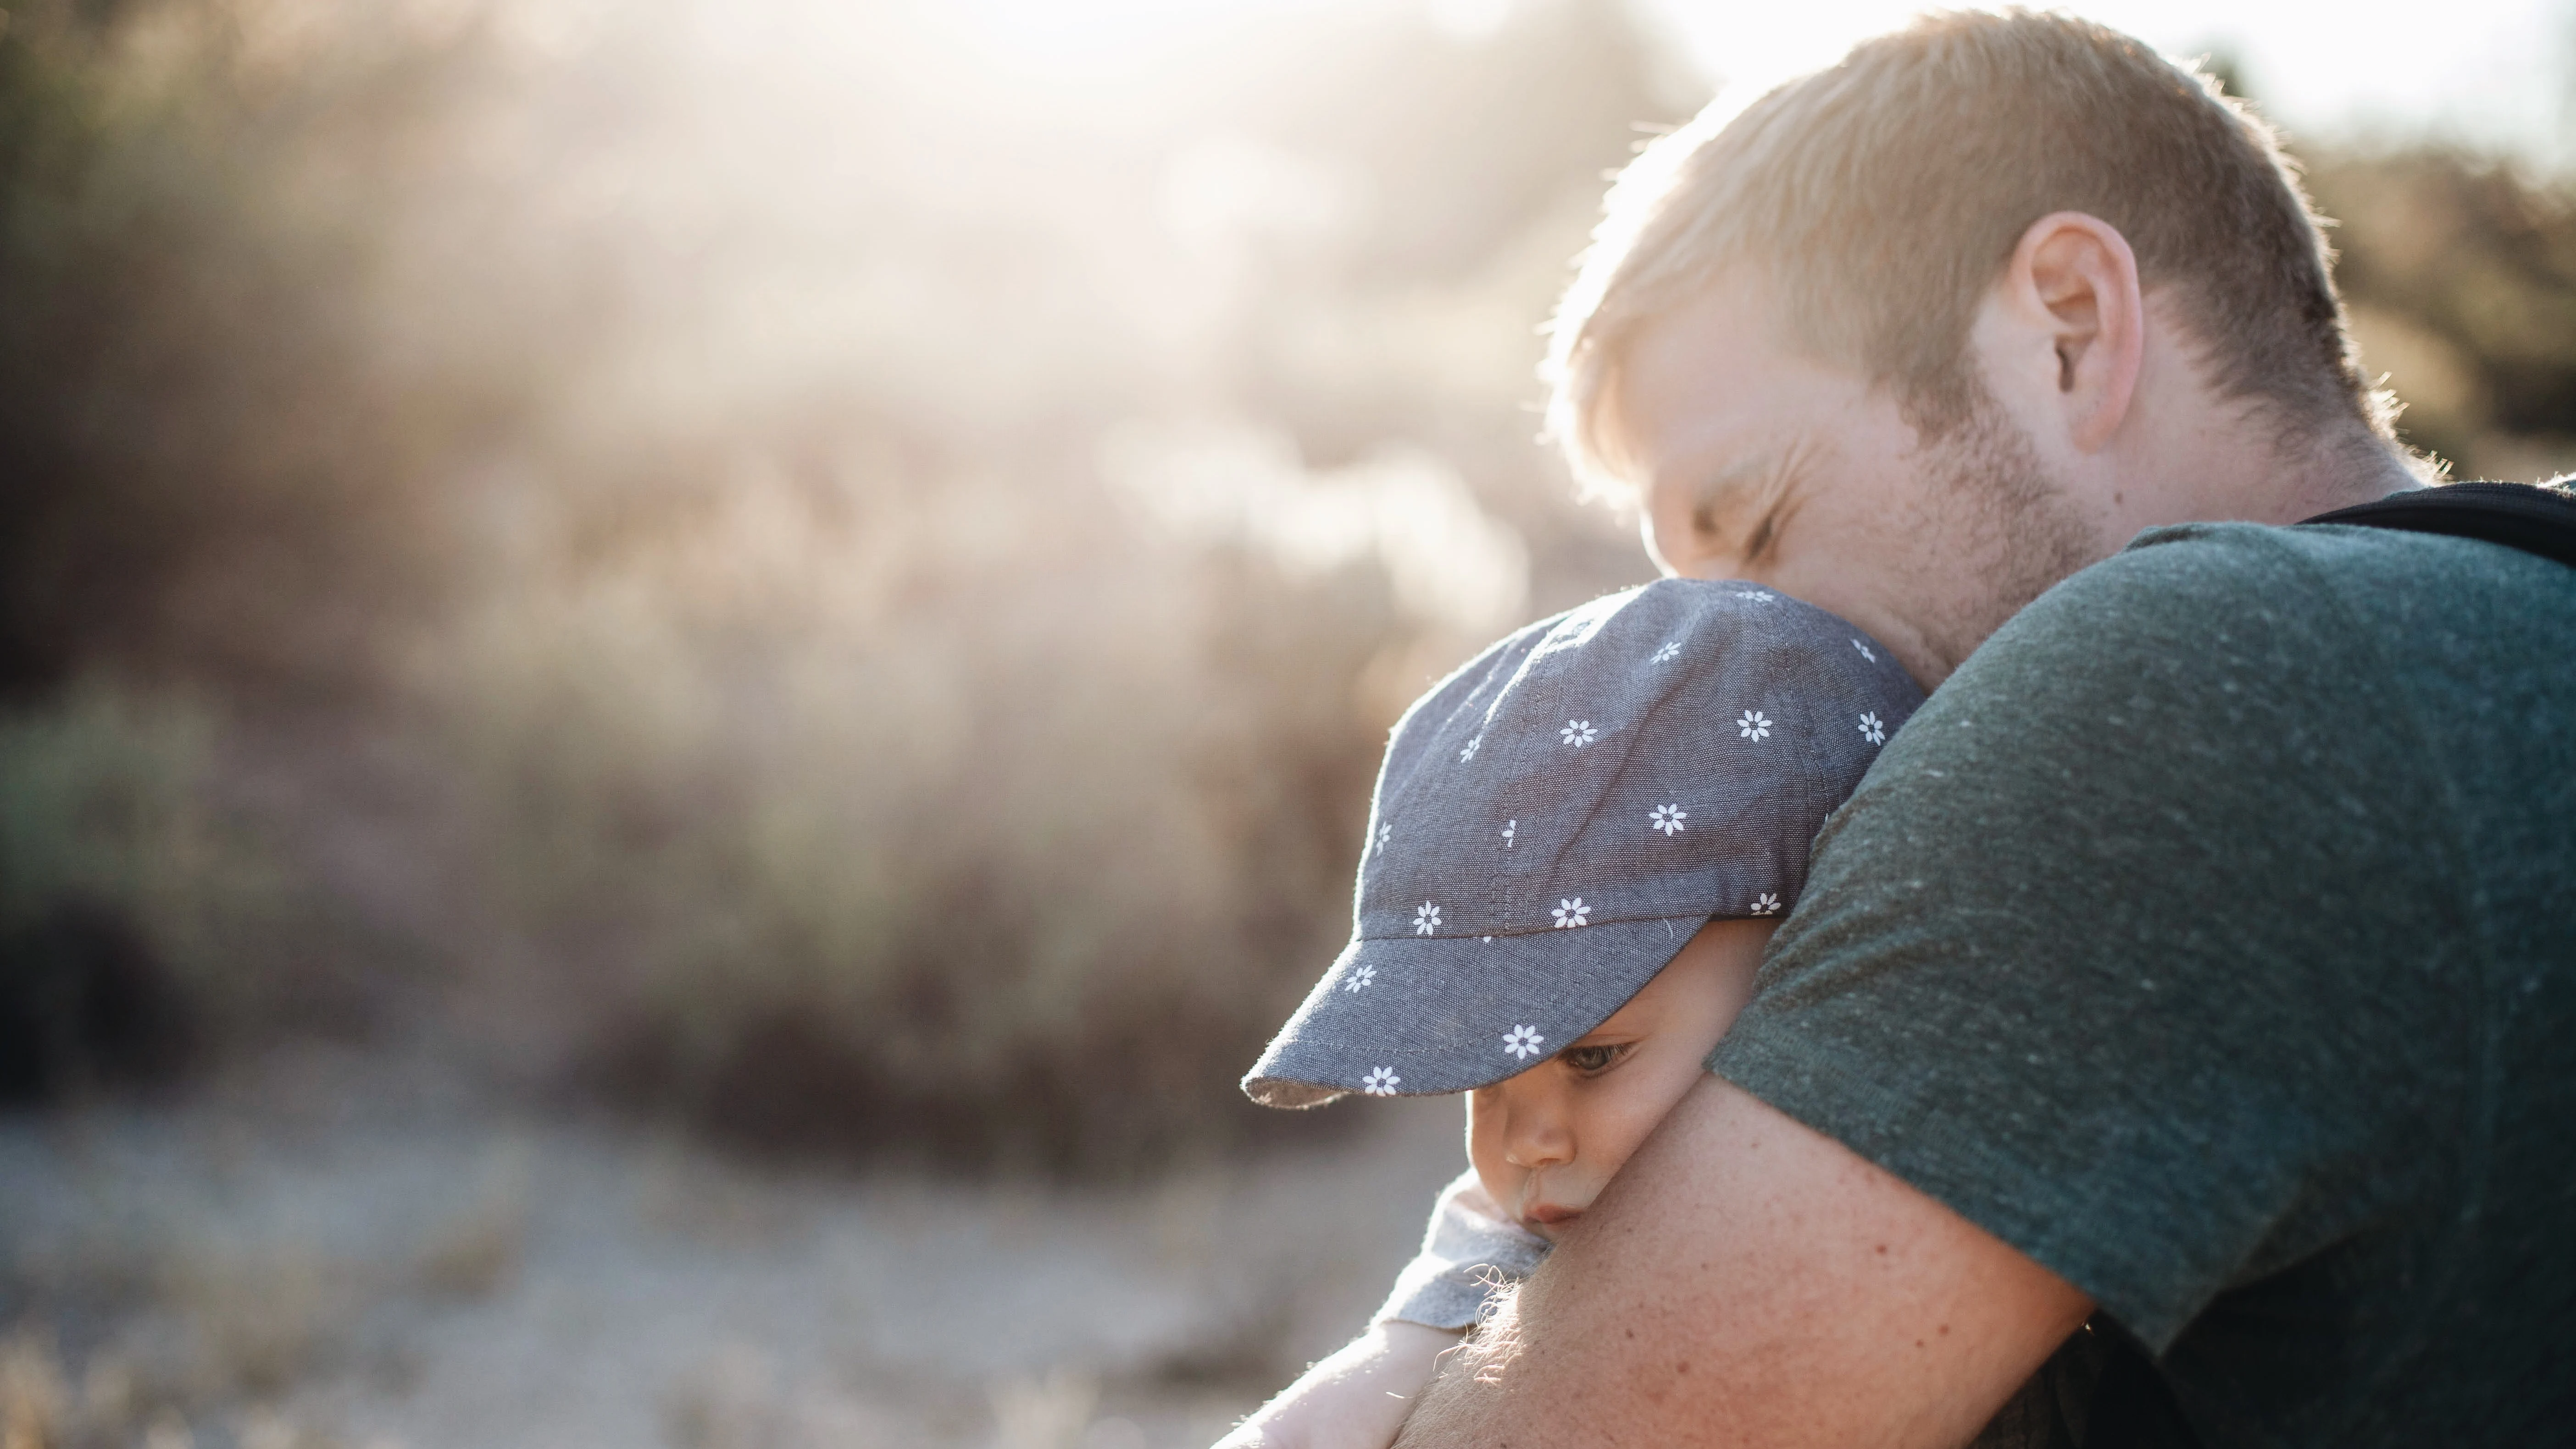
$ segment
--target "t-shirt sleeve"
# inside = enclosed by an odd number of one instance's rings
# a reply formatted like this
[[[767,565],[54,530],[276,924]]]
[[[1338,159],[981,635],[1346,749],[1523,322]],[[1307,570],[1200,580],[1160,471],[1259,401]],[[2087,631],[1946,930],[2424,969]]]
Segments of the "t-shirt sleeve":
[[[1441,1329],[1464,1330],[1483,1320],[1495,1295],[1526,1279],[1548,1253],[1550,1244],[1506,1218],[1487,1195],[1471,1169],[1446,1187],[1436,1202],[1419,1254],[1401,1270],[1388,1298],[1371,1321],[1403,1321]]]
[[[1753,1001],[1708,1062],[1711,1070],[1891,1171],[2083,1289],[2129,1332],[2160,1353],[2217,1294],[2320,1252],[2414,1193],[2442,1155],[2422,1147],[2459,1127],[2432,1116],[2427,1082],[2473,1057],[2460,1009],[2465,862],[2439,829],[2438,723],[2385,688],[2384,642],[2355,627],[2310,555],[2250,525],[2168,530],[2045,594],[1981,648],[1893,740],[1859,791],[1819,834],[1808,890],[1767,955]]]

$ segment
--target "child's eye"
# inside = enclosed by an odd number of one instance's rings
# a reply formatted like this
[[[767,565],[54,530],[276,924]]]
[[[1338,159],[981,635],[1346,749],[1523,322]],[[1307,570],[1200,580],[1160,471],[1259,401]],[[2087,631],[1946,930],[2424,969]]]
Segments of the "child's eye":
[[[1576,1072],[1585,1075],[1595,1075],[1606,1070],[1629,1051],[1632,1044],[1595,1044],[1571,1046],[1558,1053],[1558,1059]]]

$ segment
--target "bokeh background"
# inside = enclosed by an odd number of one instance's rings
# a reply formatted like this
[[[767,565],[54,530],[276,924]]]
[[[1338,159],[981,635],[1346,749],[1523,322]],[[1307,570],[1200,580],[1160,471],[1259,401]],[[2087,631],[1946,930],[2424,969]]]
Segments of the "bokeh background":
[[[1019,1449],[1199,1444],[1358,1324],[1456,1160],[1453,1108],[1434,1102],[1266,1115],[1231,1084],[1338,942],[1375,753],[1401,705],[1490,635],[1647,575],[1631,521],[1580,500],[1535,433],[1537,328],[1596,214],[1603,178],[1652,130],[1813,63],[1905,12],[1869,3],[1774,9],[1643,0],[21,0],[0,11],[0,1444],[52,1446],[1004,1445]],[[2407,401],[2407,437],[2464,476],[2539,477],[2576,461],[2576,256],[2568,15],[2493,0],[2381,23],[2349,6],[2099,9],[2276,106],[2330,214],[2366,356]]]

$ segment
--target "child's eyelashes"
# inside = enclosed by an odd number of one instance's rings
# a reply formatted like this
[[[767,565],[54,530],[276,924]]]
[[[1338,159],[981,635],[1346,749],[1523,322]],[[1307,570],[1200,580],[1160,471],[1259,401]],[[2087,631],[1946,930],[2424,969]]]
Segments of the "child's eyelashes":
[[[1634,1043],[1579,1044],[1558,1052],[1557,1059],[1579,1075],[1594,1076],[1606,1071],[1634,1049]]]

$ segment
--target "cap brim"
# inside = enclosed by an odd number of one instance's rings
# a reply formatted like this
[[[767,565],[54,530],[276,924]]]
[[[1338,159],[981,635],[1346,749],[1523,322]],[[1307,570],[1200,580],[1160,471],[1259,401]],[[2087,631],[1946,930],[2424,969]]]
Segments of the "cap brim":
[[[1467,1091],[1518,1075],[1598,1027],[1658,973],[1707,921],[1696,917],[1595,924],[1571,929],[1489,937],[1423,937],[1352,941],[1343,951],[1241,1082],[1245,1093],[1261,1105],[1290,1108],[1319,1105],[1353,1092],[1375,1095],[1433,1095]]]

